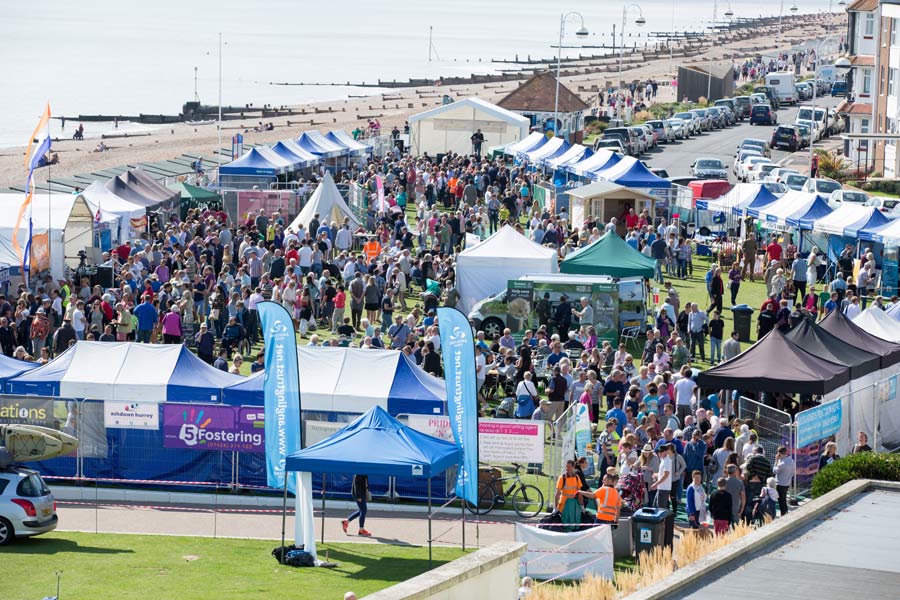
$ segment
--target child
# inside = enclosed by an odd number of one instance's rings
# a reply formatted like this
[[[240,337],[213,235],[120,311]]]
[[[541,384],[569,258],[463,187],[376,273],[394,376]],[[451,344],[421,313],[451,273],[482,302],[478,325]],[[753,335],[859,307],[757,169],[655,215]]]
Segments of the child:
[[[717,489],[709,496],[709,511],[713,519],[715,534],[725,534],[729,529],[733,517],[732,512],[732,498],[730,493],[725,490],[726,486],[726,480],[723,476],[717,480]]]
[[[698,470],[693,470],[692,475],[693,483],[688,486],[686,508],[689,524],[692,529],[700,529],[702,522],[706,520],[706,493],[702,484],[702,473]]]

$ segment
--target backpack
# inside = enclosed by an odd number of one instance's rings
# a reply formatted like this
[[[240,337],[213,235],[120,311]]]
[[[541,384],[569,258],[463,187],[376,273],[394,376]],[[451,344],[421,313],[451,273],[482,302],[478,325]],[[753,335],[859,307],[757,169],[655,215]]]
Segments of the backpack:
[[[278,562],[288,566],[299,567],[315,567],[315,561],[312,555],[304,550],[304,546],[299,546],[291,545],[273,549],[272,555]],[[284,560],[281,559],[284,554]]]

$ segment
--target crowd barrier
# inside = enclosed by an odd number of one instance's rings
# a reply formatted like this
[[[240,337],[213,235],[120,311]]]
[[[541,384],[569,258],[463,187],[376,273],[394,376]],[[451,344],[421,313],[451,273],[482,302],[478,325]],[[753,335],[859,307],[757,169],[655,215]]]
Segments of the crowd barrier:
[[[265,455],[257,442],[255,451],[194,449],[205,445],[202,441],[191,447],[172,441],[181,431],[166,422],[167,411],[177,410],[174,420],[195,421],[194,431],[223,411],[250,411],[261,413],[262,407],[230,407],[225,405],[196,403],[186,404],[164,403],[157,405],[160,414],[155,428],[137,429],[132,422],[127,428],[108,425],[104,402],[69,398],[0,395],[0,415],[16,415],[8,418],[0,417],[0,423],[26,423],[48,427],[74,435],[79,441],[79,448],[73,455],[27,463],[47,477],[69,483],[92,483],[115,486],[198,487],[280,494],[280,489],[267,488]],[[427,481],[417,478],[373,477],[369,481],[373,496],[391,499],[427,500]],[[323,439],[356,418],[358,414],[304,411],[302,417],[308,441]],[[313,474],[313,488],[318,495],[324,486],[328,497],[350,498],[352,475],[336,474]],[[453,496],[455,472],[432,478],[433,499],[442,501]],[[186,406],[193,410],[192,419],[180,418]]]

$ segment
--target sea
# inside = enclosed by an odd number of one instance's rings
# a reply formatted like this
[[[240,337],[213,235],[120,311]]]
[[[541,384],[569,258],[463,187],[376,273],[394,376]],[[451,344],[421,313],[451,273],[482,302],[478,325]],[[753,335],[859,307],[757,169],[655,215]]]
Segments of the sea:
[[[644,0],[636,3],[604,0],[455,0],[448,2],[429,0],[279,0],[240,2],[197,0],[138,2],[131,0],[43,0],[36,2],[6,0],[0,7],[0,149],[25,145],[47,101],[54,116],[86,114],[179,114],[183,103],[197,98],[205,104],[218,104],[221,60],[221,96],[223,105],[291,105],[383,91],[376,89],[326,85],[280,86],[272,83],[354,83],[487,73],[516,66],[491,62],[495,59],[555,56],[562,12],[577,12],[566,18],[564,45],[612,45],[613,26],[621,34],[623,7],[628,6],[625,43],[642,45],[654,31],[702,31],[731,8],[735,19],[788,13],[791,0],[757,0],[753,3],[700,0]],[[800,14],[826,10],[822,0],[796,0]],[[71,136],[76,123],[52,121],[52,136]],[[114,123],[85,123],[88,138],[113,130]],[[604,53],[602,49],[564,48],[563,57]],[[151,129],[145,125],[119,123],[118,132]],[[635,24],[639,11],[631,5],[637,4],[647,23],[641,27]],[[574,37],[583,20],[589,36]]]

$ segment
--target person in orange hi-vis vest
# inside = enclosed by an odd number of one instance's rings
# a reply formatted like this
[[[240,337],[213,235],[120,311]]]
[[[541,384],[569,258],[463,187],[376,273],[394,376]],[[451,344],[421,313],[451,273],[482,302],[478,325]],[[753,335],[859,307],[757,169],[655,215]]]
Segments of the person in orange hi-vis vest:
[[[382,249],[381,245],[375,237],[371,237],[364,246],[363,250],[368,262],[370,262],[381,254]]]
[[[560,476],[557,483],[554,504],[560,512],[563,512],[567,499],[576,499],[580,486],[580,482],[574,470],[574,461],[569,459],[566,463],[565,473]]]
[[[620,496],[618,491],[615,487],[617,476],[613,474],[607,473],[603,479],[603,485],[595,491],[579,491],[577,494],[596,499],[597,509],[596,519],[598,523],[605,524],[617,524],[622,504]]]

